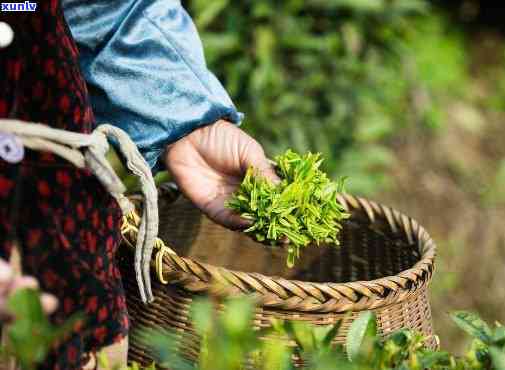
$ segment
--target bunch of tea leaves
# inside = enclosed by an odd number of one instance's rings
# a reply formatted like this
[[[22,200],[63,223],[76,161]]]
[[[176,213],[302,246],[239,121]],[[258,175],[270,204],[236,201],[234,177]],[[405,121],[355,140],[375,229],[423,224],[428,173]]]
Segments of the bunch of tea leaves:
[[[311,243],[319,244],[323,242],[338,244],[337,236],[341,228],[341,221],[349,216],[338,202],[336,198],[337,192],[343,192],[344,178],[340,178],[335,182],[331,181],[319,168],[323,160],[319,153],[314,154],[310,152],[302,156],[289,150],[275,158],[277,172],[282,181],[275,185],[258,174],[254,168],[249,168],[239,188],[226,206],[239,213],[244,218],[252,221],[253,225],[244,231],[251,234],[260,242],[268,241],[275,246],[279,240],[285,239],[289,240],[287,266],[292,267],[300,252],[300,248],[305,247]]]

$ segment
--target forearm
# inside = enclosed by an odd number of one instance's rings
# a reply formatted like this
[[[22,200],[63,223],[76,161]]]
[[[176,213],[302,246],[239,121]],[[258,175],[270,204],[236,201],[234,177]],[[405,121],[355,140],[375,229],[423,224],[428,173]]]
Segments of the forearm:
[[[88,84],[93,107],[98,122],[109,122],[122,128],[128,132],[152,167],[156,166],[166,146],[202,126],[224,119],[238,124],[243,116],[238,113],[223,87],[206,66],[201,43],[197,32],[190,18],[178,1],[134,1],[122,2],[120,6],[103,1],[64,0],[63,4],[66,16],[81,51],[81,67]],[[91,22],[102,30],[97,34],[86,22]]]

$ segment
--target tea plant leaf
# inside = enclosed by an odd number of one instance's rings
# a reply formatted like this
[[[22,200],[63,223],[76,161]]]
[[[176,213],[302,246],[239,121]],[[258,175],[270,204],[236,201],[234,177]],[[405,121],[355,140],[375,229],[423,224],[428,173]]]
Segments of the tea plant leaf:
[[[489,353],[491,357],[493,364],[493,369],[498,370],[505,370],[505,352],[494,346],[493,346],[489,348]]]
[[[285,341],[275,338],[260,343],[260,350],[256,352],[256,359],[257,363],[254,368],[260,370],[287,370],[291,369],[291,361],[292,349],[286,345]]]
[[[326,333],[324,337],[321,342],[322,346],[327,347],[331,346],[332,341],[334,340],[338,333],[342,325],[342,320],[332,326],[330,330],[326,332]]]
[[[160,366],[170,366],[170,368],[178,370],[197,370],[197,367],[192,363],[181,355],[181,336],[174,332],[143,328],[136,331],[136,336],[142,343],[148,347],[150,355],[153,357]]]
[[[314,350],[315,348],[314,338],[312,328],[307,323],[296,321],[285,321],[284,324],[284,329],[287,334],[292,338],[303,351],[310,352]]]
[[[346,349],[350,360],[353,361],[357,360],[362,353],[366,342],[371,339],[376,337],[377,333],[376,319],[374,314],[369,311],[362,313],[351,325],[346,340]]]
[[[460,328],[469,334],[473,337],[479,339],[485,343],[490,345],[492,334],[491,330],[487,324],[476,314],[464,311],[456,311],[451,314],[451,318]]]
[[[422,354],[420,362],[423,369],[430,369],[434,367],[435,365],[448,364],[450,360],[450,357],[448,353],[444,352],[430,352],[432,351],[425,353]]]
[[[206,299],[197,299],[191,307],[191,318],[194,326],[199,335],[203,335],[211,330],[213,324],[214,314],[214,309],[211,301]]]
[[[238,336],[248,332],[253,318],[254,308],[253,301],[248,297],[242,297],[237,299],[233,299],[228,302],[221,317],[223,326],[231,336]]]
[[[216,18],[228,4],[230,2],[227,0],[216,0],[205,4],[201,9],[201,11],[198,16],[195,20],[196,23],[199,28],[204,28]]]
[[[467,351],[465,355],[465,360],[468,364],[471,369],[475,368],[479,369],[489,362],[490,358],[488,348],[488,346],[478,339],[475,339],[471,341],[470,347]]]
[[[495,345],[497,345],[501,346],[505,345],[505,327],[500,326],[496,328],[495,328],[492,340]]]
[[[105,369],[110,369],[109,359],[107,355],[103,352],[101,352],[97,354],[96,359],[98,363],[98,366]],[[130,368],[129,370],[139,370],[138,364],[134,363],[133,363]]]
[[[5,327],[7,339],[7,343],[4,349],[6,354],[14,356],[17,360],[21,369],[26,370],[35,369],[37,364],[40,364],[44,360],[52,345],[71,331],[79,315],[75,315],[58,327],[54,326],[50,323],[43,310],[40,300],[40,293],[32,289],[20,289],[7,299],[6,306],[9,311],[14,313],[15,319],[13,322]]]

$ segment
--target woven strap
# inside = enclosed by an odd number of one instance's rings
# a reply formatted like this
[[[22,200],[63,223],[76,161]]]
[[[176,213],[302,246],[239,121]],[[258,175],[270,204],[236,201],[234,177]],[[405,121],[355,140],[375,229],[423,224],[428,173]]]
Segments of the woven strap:
[[[371,225],[381,219],[393,233],[404,236],[410,244],[416,244],[420,253],[420,259],[413,267],[395,275],[369,281],[358,281],[347,283],[316,283],[283,279],[278,277],[271,277],[256,273],[247,273],[214,266],[179,256],[159,239],[155,242],[156,256],[151,262],[156,271],[158,280],[164,284],[173,284],[195,293],[218,292],[224,295],[235,295],[240,293],[255,294],[263,307],[311,312],[336,312],[369,310],[406,300],[413,295],[417,295],[430,280],[434,269],[435,244],[425,230],[414,220],[390,208],[361,198],[348,195],[339,195],[338,200],[346,210],[361,214],[368,219]],[[135,217],[130,217],[125,221],[123,237],[130,243],[135,240]]]
[[[84,134],[51,128],[43,124],[31,123],[8,119],[0,119],[0,132],[14,135],[26,147],[34,150],[49,151],[65,159],[79,168],[87,168],[95,175],[105,188],[118,201],[124,216],[134,212],[134,207],[125,195],[125,187],[106,159],[106,154],[109,149],[108,138],[114,138],[127,162],[127,167],[139,178],[146,205],[143,210],[142,218],[137,219],[138,231],[136,240],[135,271],[141,297],[143,302],[149,302],[153,300],[150,277],[150,263],[152,251],[158,228],[157,190],[149,167],[134,144],[126,133],[117,127],[107,124],[100,125],[90,134]]]

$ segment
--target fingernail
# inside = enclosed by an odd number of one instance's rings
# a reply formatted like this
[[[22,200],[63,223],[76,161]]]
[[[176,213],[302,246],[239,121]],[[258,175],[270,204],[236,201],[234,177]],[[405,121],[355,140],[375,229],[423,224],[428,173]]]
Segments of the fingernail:
[[[242,222],[242,225],[244,225],[244,227],[249,227],[253,225],[255,223],[252,220],[241,218]]]
[[[271,182],[276,185],[280,183],[281,181],[280,177],[277,174],[274,168],[271,167],[266,173]]]
[[[238,217],[234,218],[227,223],[230,230],[237,231],[242,231],[245,229],[249,228],[253,224],[250,220],[244,219],[239,216],[236,216]]]
[[[41,303],[43,308],[46,313],[50,313],[54,312],[57,308],[59,304],[58,299],[54,296],[50,294],[44,293],[41,297]]]
[[[253,224],[254,223],[250,220],[245,219],[241,218],[240,220],[241,221],[236,224],[237,230],[239,230],[241,231],[246,229],[252,226]]]
[[[12,270],[8,264],[4,263],[0,263],[0,283],[6,283],[12,279],[13,274]]]

